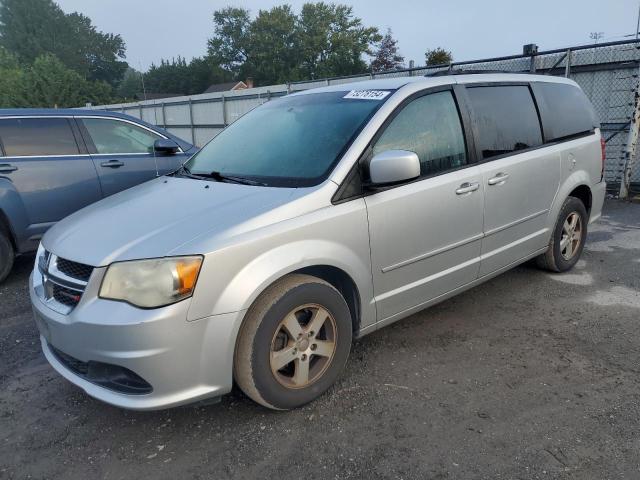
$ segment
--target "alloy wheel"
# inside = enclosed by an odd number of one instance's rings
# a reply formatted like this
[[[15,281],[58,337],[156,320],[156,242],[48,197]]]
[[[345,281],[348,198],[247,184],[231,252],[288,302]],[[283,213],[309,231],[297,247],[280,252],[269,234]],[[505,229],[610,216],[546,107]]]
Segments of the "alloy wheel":
[[[572,212],[567,217],[563,225],[562,233],[560,243],[560,250],[561,254],[566,261],[571,260],[579,249],[580,244],[582,240],[582,221],[580,215],[576,212]]]
[[[335,318],[322,306],[315,304],[305,304],[295,309],[283,318],[277,328],[271,343],[270,356],[270,365],[272,373],[278,382],[287,388],[296,389],[308,387],[320,378],[330,365],[336,352],[337,340],[337,330]]]

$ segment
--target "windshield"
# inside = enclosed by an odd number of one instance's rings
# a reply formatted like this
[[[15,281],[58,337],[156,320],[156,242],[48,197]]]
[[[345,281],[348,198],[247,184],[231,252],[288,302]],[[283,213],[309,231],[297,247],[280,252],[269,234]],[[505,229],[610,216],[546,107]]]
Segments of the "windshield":
[[[225,129],[185,164],[192,175],[206,175],[215,172],[225,175],[254,179],[270,186],[290,186],[297,187],[314,185],[323,181],[360,130],[388,96],[390,92],[381,92],[378,99],[364,98],[342,91],[290,96],[268,102],[250,112]]]

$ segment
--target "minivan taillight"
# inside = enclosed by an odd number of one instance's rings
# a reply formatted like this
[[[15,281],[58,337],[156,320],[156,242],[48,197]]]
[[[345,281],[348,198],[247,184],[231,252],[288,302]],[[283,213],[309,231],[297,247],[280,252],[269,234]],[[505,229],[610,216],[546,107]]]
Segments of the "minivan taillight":
[[[605,139],[601,136],[600,140],[601,146],[601,178],[600,180],[602,181],[604,177],[605,164],[606,160],[606,144]]]

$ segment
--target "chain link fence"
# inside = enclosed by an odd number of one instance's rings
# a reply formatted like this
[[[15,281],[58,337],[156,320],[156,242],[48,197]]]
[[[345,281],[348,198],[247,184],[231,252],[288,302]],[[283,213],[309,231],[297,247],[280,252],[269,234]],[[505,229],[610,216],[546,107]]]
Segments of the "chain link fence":
[[[525,72],[569,77],[578,83],[593,103],[601,123],[602,134],[606,141],[606,155],[605,176],[610,193],[617,196],[626,177],[631,194],[640,193],[640,164],[635,149],[635,142],[638,126],[634,120],[638,109],[638,97],[640,61],[640,42],[635,40],[573,47],[542,52],[452,63],[447,65],[428,66],[384,72],[315,80],[241,90],[122,104],[98,106],[90,108],[123,112],[159,126],[197,145],[201,146],[248,111],[273,98],[297,91],[331,85],[336,85],[378,78],[435,75],[452,71],[489,72]]]

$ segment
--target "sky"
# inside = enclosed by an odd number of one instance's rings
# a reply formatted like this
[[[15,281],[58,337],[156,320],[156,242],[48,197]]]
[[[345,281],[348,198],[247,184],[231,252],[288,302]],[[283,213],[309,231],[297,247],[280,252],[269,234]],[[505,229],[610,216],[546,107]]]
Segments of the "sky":
[[[590,32],[603,32],[602,41],[622,40],[624,34],[634,34],[640,0],[536,0],[529,2],[514,0],[374,0],[335,0],[353,6],[354,14],[362,19],[365,25],[378,27],[382,31],[391,28],[406,62],[413,59],[418,66],[424,64],[424,51],[440,46],[452,52],[454,59],[459,61],[521,53],[523,44],[535,43],[543,50],[594,42],[590,38]],[[260,10],[287,3],[298,13],[305,0],[181,0],[55,0],[66,13],[77,11],[90,17],[97,28],[103,32],[120,33],[127,45],[127,60],[131,66],[139,70],[145,70],[153,63],[159,63],[161,59],[182,56],[188,59],[206,54],[206,43],[213,33],[212,12],[230,5],[248,8],[254,16]]]

